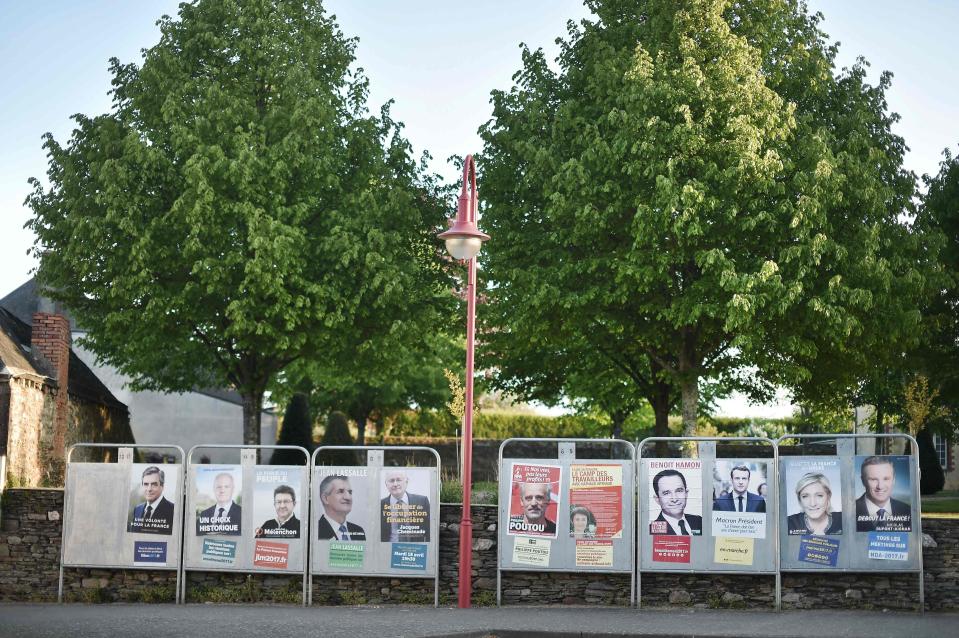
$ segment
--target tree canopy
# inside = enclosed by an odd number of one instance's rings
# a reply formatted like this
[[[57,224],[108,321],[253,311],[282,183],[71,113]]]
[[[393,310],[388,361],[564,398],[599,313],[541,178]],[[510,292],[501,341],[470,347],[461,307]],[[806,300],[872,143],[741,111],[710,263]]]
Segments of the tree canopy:
[[[938,173],[934,176],[924,175],[926,189],[916,222],[930,238],[929,244],[937,247],[935,264],[937,270],[931,287],[933,291],[924,310],[923,340],[913,355],[915,366],[928,378],[934,398],[932,410],[935,415],[928,424],[933,431],[953,437],[959,432],[959,159],[946,150]]]
[[[493,92],[494,116],[481,130],[485,145],[481,160],[485,227],[497,246],[483,254],[490,303],[483,315],[487,351],[505,359],[497,368],[504,377],[519,376],[531,367],[512,359],[514,352],[528,358],[541,349],[543,365],[551,366],[551,352],[586,349],[614,370],[629,362],[636,392],[650,399],[658,384],[681,396],[686,433],[694,428],[701,379],[720,377],[751,363],[763,372],[744,387],[758,394],[768,392],[770,381],[813,392],[820,374],[845,391],[873,358],[900,350],[918,326],[917,289],[922,280],[911,254],[916,242],[899,216],[909,211],[915,178],[901,167],[904,143],[889,130],[896,117],[886,111],[887,74],[873,87],[866,82],[864,63],[838,73],[834,68],[835,50],[801,3],[784,0],[734,3],[723,0],[591,0],[595,19],[569,25],[554,72],[541,51],[523,50],[523,65],[511,90]],[[854,368],[839,375],[831,357]]]
[[[451,284],[438,258],[434,236],[446,215],[435,184],[410,156],[411,149],[385,106],[374,116],[367,111],[367,79],[353,67],[355,40],[344,37],[319,0],[201,0],[180,6],[179,18],[162,17],[160,43],[144,51],[141,65],[112,60],[113,109],[98,117],[75,116],[77,126],[65,147],[47,135],[49,189],[33,180],[31,228],[37,233],[38,278],[51,296],[65,303],[88,332],[84,342],[102,359],[134,378],[135,387],[183,392],[197,385],[230,385],[244,398],[244,442],[259,443],[259,417],[263,393],[277,373],[295,361],[386,334],[414,308],[434,303]]]

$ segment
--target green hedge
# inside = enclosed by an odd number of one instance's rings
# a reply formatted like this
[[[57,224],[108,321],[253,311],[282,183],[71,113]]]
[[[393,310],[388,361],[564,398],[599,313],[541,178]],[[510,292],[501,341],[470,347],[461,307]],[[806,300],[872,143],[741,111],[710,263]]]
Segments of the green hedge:
[[[474,422],[474,438],[500,440],[513,437],[563,438],[607,438],[610,434],[610,421],[604,417],[583,415],[546,416],[496,411],[480,413]],[[776,438],[787,432],[806,432],[810,427],[794,418],[774,419],[769,418],[701,417],[698,422],[700,434],[720,436],[751,436]],[[447,411],[432,410],[413,411],[400,412],[391,421],[387,436],[406,437],[454,437],[459,424]],[[639,440],[653,435],[653,422],[647,415],[643,414],[627,420],[623,428],[623,437],[627,440]],[[679,437],[682,433],[681,418],[673,415],[669,420],[670,435]]]
[[[568,415],[554,417],[535,415],[525,413],[492,412],[478,414],[473,425],[473,437],[480,439],[502,439],[514,437],[563,438],[603,438],[609,436],[609,425],[604,420],[590,416]],[[398,414],[392,421],[389,431],[389,436],[423,436],[444,437],[455,436],[459,424],[449,413],[433,410],[424,410],[419,412],[407,411]]]

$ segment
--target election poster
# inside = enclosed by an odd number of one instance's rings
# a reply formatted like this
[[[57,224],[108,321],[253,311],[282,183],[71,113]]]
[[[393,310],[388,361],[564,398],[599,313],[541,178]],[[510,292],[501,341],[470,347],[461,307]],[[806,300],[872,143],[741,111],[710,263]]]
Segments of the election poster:
[[[363,553],[362,546],[343,549],[341,543],[367,542],[374,524],[369,515],[370,469],[365,466],[317,466],[314,470],[320,478],[314,500],[316,530],[315,539],[320,540],[336,541],[341,544],[329,548],[331,559],[335,553],[338,562],[351,562],[357,557],[362,565]]]
[[[551,551],[551,541],[547,539],[527,537],[517,537],[514,542],[512,557],[512,563],[517,564],[546,568],[549,566]]]
[[[766,520],[766,503],[765,494],[768,490],[767,475],[767,462],[742,459],[717,459],[713,466],[713,497],[711,517],[711,525],[712,535],[718,537],[765,538]]]
[[[649,534],[655,536],[698,536],[702,534],[703,524],[702,515],[703,509],[702,498],[702,461],[697,459],[649,459],[648,463],[649,485],[650,496],[648,503]]]
[[[912,489],[910,477],[910,456],[888,455],[884,456],[855,456],[855,470],[860,482],[855,503],[856,523],[856,532],[865,533],[881,531],[908,532],[912,530],[911,508],[912,496]]]
[[[614,546],[612,540],[581,540],[577,539],[575,549],[575,563],[577,567],[613,567]]]
[[[254,537],[268,539],[299,539],[301,530],[301,507],[302,495],[297,493],[302,483],[302,468],[270,468],[256,468],[254,476],[253,505],[253,522],[259,522],[254,531]],[[270,550],[264,549],[261,555],[266,556]],[[270,548],[270,544],[262,544],[263,548]]]
[[[720,564],[726,564],[746,566],[752,566],[754,558],[754,538],[748,537],[740,537],[722,536],[715,539],[714,556],[714,562]]]
[[[623,534],[622,505],[623,493],[623,466],[616,464],[572,464],[570,468],[569,501],[569,536],[578,539],[606,539],[621,538]]]
[[[225,466],[204,466],[196,467],[195,476],[196,536],[212,535],[231,536],[241,536],[242,500],[242,467],[237,465]],[[211,555],[219,555],[225,545],[210,544]],[[205,558],[207,545],[203,545]]]
[[[513,536],[557,538],[557,515],[559,511],[561,470],[560,466],[513,462],[511,466],[511,492],[509,506],[509,525],[506,534]]]
[[[180,473],[178,465],[133,463],[130,468],[130,482],[128,511],[126,531],[132,533],[140,533],[162,535],[173,535],[175,504],[179,499],[178,485]],[[149,562],[148,558],[134,562]]]
[[[380,542],[403,543],[430,543],[431,504],[428,495],[432,493],[430,468],[383,467],[379,472],[380,482]]]
[[[783,457],[781,462],[784,471],[786,490],[782,501],[787,511],[787,531],[789,535],[839,535],[843,534],[842,523],[842,484],[839,458],[822,456],[824,457]]]

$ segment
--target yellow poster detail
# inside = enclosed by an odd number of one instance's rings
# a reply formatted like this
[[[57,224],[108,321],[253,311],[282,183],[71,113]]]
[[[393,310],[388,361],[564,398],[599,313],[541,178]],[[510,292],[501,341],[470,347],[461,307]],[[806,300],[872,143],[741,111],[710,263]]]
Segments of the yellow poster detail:
[[[581,567],[612,567],[613,563],[613,542],[601,540],[576,540],[576,553],[575,558],[576,566]]]
[[[724,537],[720,536],[715,538],[714,562],[723,564],[742,565],[750,566],[753,565],[754,555],[754,539],[749,537]]]

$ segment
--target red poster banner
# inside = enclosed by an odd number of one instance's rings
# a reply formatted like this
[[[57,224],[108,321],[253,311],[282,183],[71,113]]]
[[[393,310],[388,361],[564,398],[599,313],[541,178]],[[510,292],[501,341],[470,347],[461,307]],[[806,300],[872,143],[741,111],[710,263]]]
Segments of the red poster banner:
[[[255,540],[254,557],[253,562],[255,566],[271,569],[287,569],[289,549],[287,543],[259,540]]]
[[[600,539],[621,538],[623,533],[622,512],[623,480],[622,465],[612,464],[595,464],[585,465],[575,464],[570,466],[569,513],[569,536],[579,539]]]
[[[560,466],[513,463],[511,470],[511,490],[508,535],[553,538],[557,538],[557,515],[559,511],[561,470]]]
[[[679,563],[690,563],[691,549],[691,536],[673,536],[669,535],[659,536],[657,535],[653,537],[653,548],[652,557],[653,561]]]

